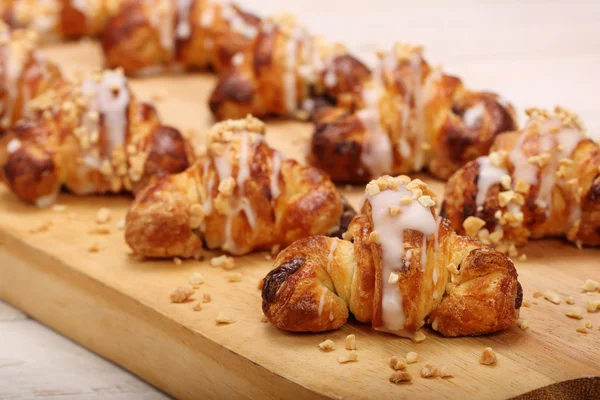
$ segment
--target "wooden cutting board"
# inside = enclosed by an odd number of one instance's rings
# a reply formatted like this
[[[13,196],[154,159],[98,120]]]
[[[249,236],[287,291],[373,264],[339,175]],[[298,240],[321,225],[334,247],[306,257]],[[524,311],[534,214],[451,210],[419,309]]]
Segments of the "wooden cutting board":
[[[530,323],[524,332],[517,327],[486,337],[447,339],[427,330],[427,340],[420,344],[371,330],[369,326],[351,321],[341,330],[320,334],[287,334],[262,321],[259,281],[272,267],[264,252],[236,259],[236,270],[243,274],[242,282],[227,283],[226,271],[192,259],[178,266],[172,261],[141,261],[132,259],[116,223],[124,217],[131,199],[127,196],[77,197],[62,193],[57,202],[66,206],[64,211],[41,210],[22,203],[4,188],[0,189],[0,298],[86,347],[111,360],[178,398],[381,398],[402,397],[419,398],[509,398],[559,382],[600,375],[600,312],[591,315],[585,311],[587,299],[600,300],[600,293],[587,295],[579,290],[586,279],[600,280],[600,249],[579,249],[561,240],[536,240],[523,249],[530,261],[516,263],[529,308],[522,308],[522,317]],[[144,79],[131,83],[140,98],[163,97],[158,106],[164,120],[184,130],[194,130],[198,141],[212,122],[205,103],[215,79],[207,74]],[[269,123],[267,141],[290,156],[302,159],[311,130],[310,124],[283,121]],[[92,43],[74,44],[47,49],[47,53],[67,71],[101,66],[98,48]],[[409,350],[419,353],[419,362],[408,367],[414,378],[412,383],[396,385],[387,382],[391,372],[388,363],[391,356],[404,356]],[[168,296],[177,286],[186,286],[192,272],[201,272],[206,281],[187,304],[172,304]],[[555,396],[581,396],[586,384],[598,387],[598,380],[583,380],[561,389],[561,384],[545,390]],[[455,375],[450,379],[423,379],[418,372],[425,363],[448,366]],[[344,340],[349,333],[356,334],[359,361],[340,365],[336,359],[345,353]],[[111,209],[110,235],[90,234],[97,225],[94,217],[101,206]],[[499,356],[496,366],[482,366],[478,361],[483,348],[491,346]],[[560,306],[532,296],[536,291],[555,290],[563,299]],[[338,349],[326,354],[316,346],[326,339],[335,340]],[[217,325],[214,318],[221,311],[236,319],[232,325]],[[362,189],[340,188],[356,206]],[[213,299],[198,312],[192,309],[205,292]],[[579,321],[564,316],[573,307],[583,311],[584,319]],[[589,319],[594,328],[579,334],[575,329]],[[441,196],[444,186],[422,175]],[[574,306],[565,304],[566,295],[575,298]],[[91,246],[98,246],[99,252],[89,252]]]

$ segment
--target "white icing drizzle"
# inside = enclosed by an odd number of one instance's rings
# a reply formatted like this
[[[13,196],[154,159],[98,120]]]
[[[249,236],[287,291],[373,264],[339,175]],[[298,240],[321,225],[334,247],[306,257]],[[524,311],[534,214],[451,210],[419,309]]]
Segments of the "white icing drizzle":
[[[15,152],[21,148],[21,144],[22,145],[20,140],[16,138],[14,138],[10,140],[6,147],[6,151],[10,154]]]
[[[437,285],[438,279],[438,275],[439,275],[437,266],[437,262],[434,266],[432,274],[432,280],[434,285]]]
[[[186,39],[190,37],[192,30],[190,22],[190,13],[192,4],[192,0],[177,0],[177,8],[178,12],[177,19],[176,35],[178,39]]]
[[[244,60],[244,54],[240,52],[238,52],[233,56],[231,60],[231,64],[235,66],[239,66],[243,64]]]
[[[281,166],[282,158],[281,154],[276,150],[273,155],[272,162],[272,169],[270,177],[270,190],[273,202],[278,198],[281,193],[279,186],[279,178]]]
[[[253,26],[247,23],[244,19],[234,8],[229,2],[224,2],[226,3],[221,3],[221,15],[223,18],[229,25],[231,29],[248,39],[252,39],[258,34],[257,29]]]
[[[415,151],[413,167],[414,171],[419,171],[423,168],[425,160],[423,144],[423,140],[426,133],[425,124],[425,118],[424,111],[425,103],[422,80],[422,55],[418,52],[413,52],[411,56],[411,69],[413,73],[414,86],[414,100],[417,116],[417,129],[414,133],[415,141]],[[410,113],[410,104],[405,104],[405,108]],[[407,101],[410,102],[410,96],[407,96]],[[408,129],[404,131],[408,133]]]
[[[25,28],[34,30],[41,33],[46,33],[51,31],[56,26],[57,26],[59,14],[61,7],[60,3],[56,0],[38,0],[38,5],[32,5],[28,0],[18,0],[13,4],[14,9],[13,14],[17,16],[21,15],[30,16],[33,14],[34,18],[30,22]]]
[[[361,161],[369,170],[372,176],[378,176],[391,171],[393,159],[392,146],[389,136],[381,129],[379,118],[379,113],[378,106],[374,108],[361,109],[356,114],[366,130],[361,155]]]
[[[250,177],[249,154],[249,138],[248,134],[242,134],[239,162],[239,168],[237,176],[237,185],[240,193],[243,197],[245,189],[244,188],[246,180]]]
[[[36,199],[35,203],[37,207],[43,208],[48,207],[53,204],[54,204],[58,195],[58,193],[53,193],[43,196],[42,196]]]
[[[321,317],[323,311],[325,300],[325,296],[328,290],[327,288],[323,288],[322,293],[320,297],[319,305],[318,310],[318,316]]]
[[[287,41],[285,47],[285,54],[283,80],[284,103],[288,113],[293,113],[297,107],[297,85],[296,78],[297,56],[298,48],[302,39],[301,35],[295,29],[294,32]]]
[[[421,250],[421,271],[425,273],[426,268],[427,258],[427,236],[423,234],[423,242]]]
[[[4,54],[0,59],[4,61],[2,67],[4,74],[5,85],[8,95],[8,100],[6,106],[4,118],[1,122],[1,125],[6,127],[11,121],[14,110],[14,106],[19,93],[18,86],[19,80],[23,72],[23,69],[26,63],[29,52],[21,47],[19,43],[9,41],[2,49]]]
[[[175,17],[175,10],[170,0],[158,0],[158,4],[149,4],[150,13],[149,18],[150,23],[159,31],[159,39],[162,47],[166,50],[170,52],[174,51],[175,39],[174,33],[175,33],[174,21]]]
[[[389,284],[387,280],[391,272],[397,271],[404,272],[407,268],[404,262],[405,257],[404,244],[404,234],[406,230],[414,230],[422,232],[426,236],[434,234],[437,226],[436,222],[429,208],[423,207],[418,201],[413,201],[408,205],[400,205],[400,199],[412,194],[402,185],[397,191],[385,190],[375,195],[371,195],[367,197],[372,207],[372,216],[374,224],[374,231],[379,233],[382,255],[382,273],[383,285],[382,308],[382,318],[385,328],[392,331],[399,331],[404,328],[405,318],[402,295],[397,284]],[[392,217],[389,212],[390,205],[400,207],[401,211],[399,215]]]
[[[200,24],[202,28],[207,28],[209,27],[213,24],[215,16],[215,4],[212,2],[207,2],[206,7],[203,11],[200,16]]]
[[[477,185],[476,205],[479,206],[483,205],[489,188],[495,184],[499,183],[502,177],[508,174],[508,170],[492,165],[488,156],[483,156],[476,159],[479,165],[479,171]]]
[[[334,239],[331,244],[328,256],[327,270],[329,274],[331,271],[331,264],[333,260],[334,256],[334,253],[337,247],[338,243],[338,241]]]
[[[210,160],[206,160],[203,166],[203,176],[205,181],[207,182],[206,191],[206,198],[203,204],[203,207],[205,215],[209,215],[212,211],[213,207],[212,198],[212,193],[214,186],[214,176],[215,175],[211,174],[210,178],[206,181],[206,177],[209,171],[210,165]]]
[[[324,83],[327,88],[332,88],[336,86],[337,84],[337,76],[334,70],[330,69],[325,73],[324,79]]]
[[[480,122],[483,117],[485,110],[485,108],[482,103],[477,103],[477,104],[469,108],[464,112],[463,117],[464,122],[467,127],[472,128],[476,126]]]

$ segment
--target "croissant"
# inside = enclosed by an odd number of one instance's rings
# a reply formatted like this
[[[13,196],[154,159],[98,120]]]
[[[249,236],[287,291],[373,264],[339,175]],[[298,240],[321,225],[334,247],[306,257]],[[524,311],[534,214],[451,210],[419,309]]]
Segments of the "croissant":
[[[464,166],[451,177],[446,186],[446,199],[443,205],[443,211],[458,232],[476,236],[504,251],[516,252],[513,246],[523,245],[531,238],[562,236],[579,245],[600,246],[600,146],[585,136],[583,125],[577,115],[568,110],[558,107],[552,112],[530,108],[527,112],[530,118],[523,130],[504,133],[496,137],[490,156],[480,157]]]
[[[286,246],[298,239],[317,234],[339,235],[353,215],[353,211],[342,200],[334,185],[325,174],[315,168],[303,166],[293,160],[284,158],[280,153],[268,146],[264,139],[264,124],[249,116],[245,120],[227,121],[215,125],[209,133],[207,154],[199,159],[195,165],[181,173],[161,178],[144,189],[136,198],[126,217],[125,238],[130,247],[139,255],[149,257],[191,257],[201,252],[204,244],[210,249],[220,248],[234,255],[241,255],[257,250],[271,249],[274,245]]]
[[[60,73],[57,67],[47,60],[36,50],[37,36],[32,31],[17,30],[11,32],[5,24],[0,21],[0,138],[4,130],[12,126],[15,122],[23,117],[29,100],[35,97],[45,90],[60,78]]]
[[[191,148],[179,132],[172,128],[161,125],[154,108],[150,105],[137,101],[131,92],[123,75],[117,71],[104,71],[93,78],[79,82],[71,82],[61,79],[27,104],[33,115],[18,122],[0,141],[0,162],[2,178],[13,192],[23,200],[41,206],[52,204],[62,186],[79,195],[96,193],[119,192],[124,190],[137,192],[156,174],[178,172],[188,168],[193,156]]]
[[[331,108],[323,109],[315,115],[315,131],[311,141],[310,162],[329,173],[334,181],[354,183],[366,182],[385,173],[400,174],[427,168],[432,175],[441,179],[446,179],[461,166],[481,155],[487,154],[495,135],[504,131],[514,129],[516,122],[513,108],[493,93],[472,91],[465,88],[460,79],[442,73],[439,67],[432,67],[423,59],[422,48],[396,44],[392,51],[382,56],[369,81],[363,85],[356,111],[346,108]]]
[[[275,268],[265,277],[262,292],[262,308],[267,319],[279,329],[297,332],[317,332],[336,329],[346,324],[350,311],[358,321],[372,324],[374,329],[413,338],[425,323],[444,336],[480,335],[508,328],[517,320],[522,300],[522,292],[514,265],[508,257],[474,239],[456,234],[446,219],[435,216],[435,194],[421,181],[402,176],[394,178],[385,176],[368,184],[361,213],[352,220],[345,236],[346,240],[316,236],[297,241],[280,253],[275,262]]]
[[[96,36],[102,33],[110,17],[117,13],[120,7],[126,0],[3,0],[0,6],[0,18],[12,28],[17,29],[29,29],[41,34],[44,39],[61,37],[74,38],[85,36]]]
[[[304,114],[309,117],[315,107],[314,97],[319,96],[333,99],[352,98],[355,88],[371,75],[369,69],[358,60],[349,54],[343,46],[325,43],[320,37],[310,36],[306,30],[296,23],[295,19],[287,15],[263,20],[254,40],[242,51],[234,56],[231,68],[222,74],[209,100],[210,109],[217,119],[238,118],[249,113],[258,116],[266,116],[270,115],[300,117]]]
[[[126,4],[121,10],[109,23],[103,36],[102,45],[107,64],[111,67],[122,67],[126,74],[144,74],[167,68],[200,69],[212,68],[218,71],[229,65],[231,57],[245,47],[257,32],[258,18],[228,1],[208,0],[135,0]]]

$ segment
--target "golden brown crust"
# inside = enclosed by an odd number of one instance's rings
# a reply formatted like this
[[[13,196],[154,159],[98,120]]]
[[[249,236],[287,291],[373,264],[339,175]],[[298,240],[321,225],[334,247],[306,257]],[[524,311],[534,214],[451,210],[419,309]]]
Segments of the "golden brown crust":
[[[344,204],[334,185],[324,173],[311,167],[302,166],[294,160],[286,159],[264,142],[264,124],[248,116],[246,120],[224,122],[213,127],[209,135],[208,154],[200,158],[196,164],[182,173],[161,179],[150,185],[138,195],[127,216],[126,239],[131,248],[140,255],[150,257],[191,257],[202,248],[203,243],[210,249],[220,248],[235,255],[268,249],[275,245],[286,246],[301,238],[313,235],[336,233],[344,221]]]
[[[576,243],[596,246],[600,244],[600,200],[597,194],[600,177],[600,147],[591,140],[585,138],[576,115],[558,107],[554,113],[538,110],[530,110],[531,118],[524,130],[504,133],[496,137],[490,157],[483,157],[469,163],[454,174],[447,183],[443,212],[458,232],[465,232],[463,222],[471,216],[485,221],[483,236],[497,231],[497,238],[492,237],[490,242],[505,252],[511,245],[523,245],[531,238],[554,236],[564,236]],[[501,175],[505,175],[507,186],[501,184]]]
[[[233,3],[207,0],[191,0],[187,9],[178,7],[176,3],[169,0],[133,0],[125,5],[122,9],[109,23],[104,34],[102,44],[107,64],[111,67],[122,67],[127,74],[140,74],[165,69],[181,68],[186,69],[206,69],[211,68],[219,71],[227,67],[232,56],[247,46],[250,40],[255,34],[259,19],[253,15],[242,10]]]
[[[265,278],[262,290],[263,311],[268,320],[280,329],[299,332],[305,331],[316,332],[340,328],[345,322],[350,311],[360,321],[372,324],[375,329],[412,337],[426,321],[438,332],[448,337],[485,334],[508,328],[518,319],[522,298],[522,290],[518,282],[516,269],[508,257],[472,238],[456,235],[446,219],[439,220],[436,231],[423,248],[424,235],[419,231],[408,229],[398,246],[404,246],[406,254],[403,260],[405,270],[396,272],[397,283],[388,280],[393,276],[384,276],[384,264],[383,248],[378,239],[373,239],[376,223],[369,196],[363,207],[362,213],[354,218],[346,235],[353,238],[353,242],[322,237],[312,237],[295,242],[277,257],[274,268]],[[383,314],[384,285],[396,284],[401,297],[402,329],[388,329]],[[412,211],[404,209],[399,213]]]

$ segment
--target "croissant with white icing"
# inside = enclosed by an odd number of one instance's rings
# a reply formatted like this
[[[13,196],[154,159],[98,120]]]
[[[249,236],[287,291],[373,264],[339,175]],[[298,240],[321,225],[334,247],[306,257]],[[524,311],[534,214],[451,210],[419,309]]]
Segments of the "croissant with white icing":
[[[358,321],[372,324],[374,329],[412,338],[426,322],[444,336],[480,335],[508,328],[517,320],[522,300],[522,292],[514,265],[508,257],[474,239],[456,234],[446,219],[435,216],[434,195],[423,182],[403,176],[395,178],[385,176],[368,184],[361,213],[353,219],[343,240],[318,236],[300,240],[281,252],[275,261],[275,267],[265,278],[262,293],[262,308],[268,320],[282,330],[301,332],[317,332],[336,329],[345,324],[351,312]]]
[[[370,74],[370,70],[358,60],[349,54],[343,46],[326,43],[319,37],[312,36],[289,15],[284,15],[264,20],[260,25],[257,36],[247,48],[234,56],[231,68],[221,76],[209,100],[209,106],[217,119],[236,118],[250,113],[256,116],[268,116],[309,117],[315,108],[315,98],[351,102],[354,91]]]
[[[65,187],[72,192],[79,195],[140,190],[154,175],[183,171],[190,165],[193,155],[191,147],[177,130],[161,125],[154,108],[150,105],[137,101],[131,92],[123,75],[117,71],[105,71],[80,82],[59,80],[39,96],[27,103],[32,115],[18,122],[0,141],[0,174],[11,190],[24,201],[43,206],[52,204],[61,187]]]
[[[232,56],[247,46],[250,41],[257,33],[258,18],[229,1],[207,0],[133,0],[126,4],[118,14],[110,21],[103,36],[102,45],[107,64],[111,67],[122,67],[126,74],[145,74],[166,69],[206,69],[211,68],[219,71],[228,66]]]
[[[37,35],[30,31],[20,30],[10,31],[7,26],[0,21],[0,137],[4,130],[10,127],[17,121],[23,117],[26,111],[28,101],[38,95],[62,77],[57,67],[43,57],[36,49]]]
[[[312,139],[309,159],[312,164],[327,171],[334,181],[354,183],[366,182],[385,173],[398,174],[420,171],[425,168],[435,177],[446,179],[461,166],[481,155],[487,154],[496,134],[516,127],[513,108],[493,93],[472,91],[464,87],[460,79],[442,73],[439,67],[431,67],[422,57],[422,48],[396,44],[392,51],[382,56],[368,83],[364,84],[358,96],[356,110],[345,108],[325,108],[315,115],[315,131]]]
[[[529,121],[523,130],[504,133],[496,137],[489,156],[480,157],[466,165],[454,174],[447,183],[443,211],[459,234],[466,232],[505,251],[526,243],[529,239],[553,236],[563,236],[579,245],[600,246],[600,146],[592,140],[585,137],[583,126],[577,115],[568,110],[558,107],[552,112],[535,109],[528,110]]]
[[[60,37],[75,38],[86,36],[96,36],[102,33],[109,19],[118,12],[120,6],[129,0],[3,0],[0,4],[0,18],[8,24],[12,29],[27,29],[39,33],[44,40],[55,39]]]
[[[199,159],[196,164],[184,172],[162,178],[145,188],[138,196],[127,214],[125,232],[126,241],[137,255],[149,257],[191,257],[199,253],[205,245],[209,249],[220,249],[235,255],[247,254],[252,251],[270,249],[274,246],[286,246],[298,239],[317,234],[337,235],[346,228],[352,213],[345,205],[335,186],[325,174],[315,168],[303,166],[294,160],[286,159],[264,141],[264,123],[248,116],[245,120],[227,121],[215,125],[209,133],[207,154]]]

